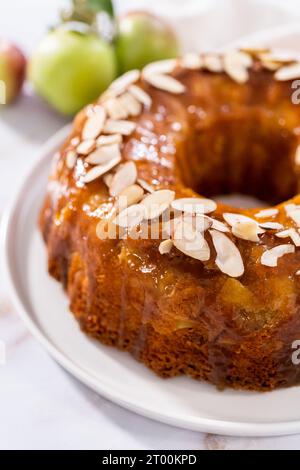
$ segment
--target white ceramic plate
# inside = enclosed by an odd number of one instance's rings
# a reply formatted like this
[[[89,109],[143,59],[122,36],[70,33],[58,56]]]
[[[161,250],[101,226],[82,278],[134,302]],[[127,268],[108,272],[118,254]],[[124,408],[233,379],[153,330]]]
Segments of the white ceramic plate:
[[[133,411],[157,420],[189,429],[231,435],[276,435],[300,432],[300,387],[263,394],[231,391],[219,392],[213,386],[183,377],[165,380],[159,378],[144,366],[138,363],[126,353],[102,345],[86,337],[79,329],[77,324],[68,310],[68,303],[60,284],[49,277],[46,271],[46,258],[45,249],[37,228],[37,216],[42,200],[52,155],[67,135],[69,128],[64,128],[41,151],[39,157],[19,190],[10,210],[4,219],[2,227],[2,238],[5,255],[8,281],[13,300],[18,311],[32,333],[58,362],[81,381],[107,398]]]

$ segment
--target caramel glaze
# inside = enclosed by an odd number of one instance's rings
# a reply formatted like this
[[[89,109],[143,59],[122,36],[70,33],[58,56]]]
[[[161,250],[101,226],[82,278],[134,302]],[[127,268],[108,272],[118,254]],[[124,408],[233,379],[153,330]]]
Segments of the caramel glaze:
[[[300,338],[300,276],[294,275],[300,267],[300,249],[279,259],[278,267],[272,268],[261,265],[260,258],[264,250],[289,241],[277,239],[271,231],[266,232],[259,243],[241,240],[230,235],[240,250],[245,266],[245,273],[240,279],[233,279],[219,271],[215,263],[215,252],[209,236],[205,237],[211,248],[211,259],[204,263],[185,256],[174,248],[168,255],[159,255],[159,240],[99,240],[96,235],[96,226],[100,219],[112,213],[114,202],[101,178],[84,186],[79,179],[89,166],[79,157],[75,170],[69,170],[65,164],[66,150],[72,147],[72,139],[80,134],[87,114],[85,109],[76,117],[72,133],[55,159],[46,198],[40,216],[40,227],[47,245],[50,274],[63,283],[69,297],[71,310],[85,332],[104,343],[126,350],[161,376],[168,377],[183,374],[213,383],[219,388],[230,387],[261,391],[300,383],[300,367],[292,364],[292,342]],[[236,191],[257,196],[272,204],[291,197],[298,192],[299,173],[294,162],[300,131],[300,108],[291,103],[291,82],[276,82],[272,74],[254,63],[247,84],[238,84],[224,74],[177,69],[173,75],[187,87],[184,94],[176,95],[155,89],[142,80],[139,84],[152,96],[153,103],[150,110],[145,109],[137,119],[137,130],[124,140],[123,159],[136,161],[139,176],[155,187],[175,189],[176,197],[193,196],[197,192],[205,196]],[[220,203],[213,216],[221,220],[224,211],[254,215],[258,210],[239,210]],[[279,215],[265,220],[276,220],[288,228],[295,225],[286,215],[283,204],[278,204]],[[300,197],[296,196],[289,202],[300,203]]]

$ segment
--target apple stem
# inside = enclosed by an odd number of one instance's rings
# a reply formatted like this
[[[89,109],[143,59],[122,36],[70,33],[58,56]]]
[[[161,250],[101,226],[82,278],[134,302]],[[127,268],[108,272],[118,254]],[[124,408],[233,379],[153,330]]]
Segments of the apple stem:
[[[62,22],[73,21],[78,21],[86,23],[92,25],[95,21],[96,17],[100,12],[104,12],[108,14],[113,20],[114,16],[114,10],[113,5],[111,0],[72,0],[70,7],[62,10],[60,15]]]
[[[97,34],[104,39],[110,42],[114,39],[116,32],[116,27],[113,4],[111,0],[72,0],[72,4],[70,8],[64,9],[60,12],[60,18],[63,23],[70,23],[75,22],[84,23],[91,27],[91,31]]]

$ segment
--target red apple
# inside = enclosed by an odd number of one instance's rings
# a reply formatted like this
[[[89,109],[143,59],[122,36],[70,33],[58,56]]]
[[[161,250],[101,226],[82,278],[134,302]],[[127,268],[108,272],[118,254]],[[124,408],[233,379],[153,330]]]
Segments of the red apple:
[[[0,38],[0,104],[8,104],[16,98],[20,92],[24,82],[26,67],[26,60],[20,49],[13,44],[5,40]]]

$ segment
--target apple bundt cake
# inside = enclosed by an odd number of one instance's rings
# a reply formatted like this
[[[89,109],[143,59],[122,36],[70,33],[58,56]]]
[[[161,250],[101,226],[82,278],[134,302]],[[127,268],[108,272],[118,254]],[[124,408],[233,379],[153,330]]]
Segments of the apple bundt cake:
[[[183,374],[215,384],[219,388],[229,387],[252,390],[267,390],[300,383],[300,368],[292,362],[293,342],[300,339],[300,199],[299,192],[300,170],[300,108],[292,102],[292,81],[300,76],[300,65],[295,59],[276,57],[270,50],[243,49],[222,54],[188,54],[179,59],[148,64],[142,72],[134,70],[118,78],[99,99],[76,116],[71,134],[55,157],[39,224],[47,247],[50,274],[62,283],[70,300],[70,308],[84,332],[106,344],[126,350],[162,377]],[[266,209],[238,209],[212,200],[215,195],[234,192],[252,195],[270,204]]]

